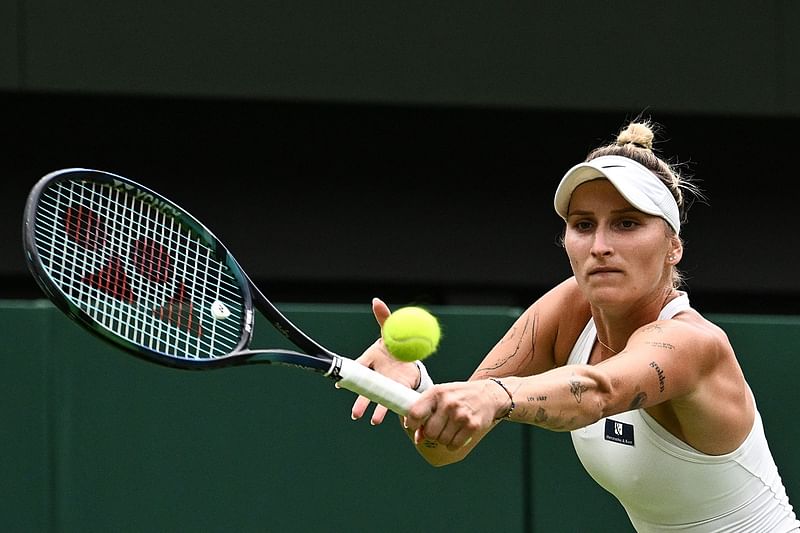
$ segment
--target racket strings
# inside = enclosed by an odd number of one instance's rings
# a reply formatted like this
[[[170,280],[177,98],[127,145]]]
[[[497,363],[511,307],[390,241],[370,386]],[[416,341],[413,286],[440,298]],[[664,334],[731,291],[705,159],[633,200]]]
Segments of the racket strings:
[[[169,355],[190,358],[214,358],[226,355],[237,347],[242,337],[244,307],[241,285],[204,239],[169,215],[130,193],[102,184],[87,182],[64,181],[54,183],[41,197],[38,208],[35,231],[37,251],[49,276],[77,306],[109,331],[131,342]],[[209,312],[214,302],[223,302],[232,313],[226,320],[218,320]]]

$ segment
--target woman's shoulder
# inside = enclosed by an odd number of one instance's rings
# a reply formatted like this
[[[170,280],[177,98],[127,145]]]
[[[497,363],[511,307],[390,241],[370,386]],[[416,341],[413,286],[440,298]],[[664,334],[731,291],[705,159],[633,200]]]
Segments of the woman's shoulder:
[[[688,307],[678,312],[670,320],[675,320],[678,324],[682,324],[686,330],[691,331],[698,335],[707,336],[718,341],[722,341],[727,342],[727,334],[721,327],[706,317],[698,310],[693,307]]]
[[[564,364],[575,342],[591,318],[591,310],[588,301],[580,289],[574,277],[570,277],[561,282],[546,293],[532,306],[539,323],[541,333],[548,332],[542,336],[551,340],[554,360],[559,366]]]
[[[550,289],[541,296],[529,307],[529,311],[534,311],[539,317],[564,318],[565,315],[570,316],[574,313],[587,320],[591,316],[589,304],[573,276],[566,279],[556,285]]]
[[[548,291],[545,295],[561,305],[579,305],[583,302],[588,310],[588,303],[574,276],[570,276],[556,285]]]
[[[694,354],[706,354],[714,359],[720,356],[733,356],[733,350],[726,332],[719,326],[707,318],[701,312],[691,307],[682,310],[670,319],[659,319],[649,324],[642,326],[639,331],[647,330],[649,328],[662,328],[671,332],[685,343],[692,345]]]

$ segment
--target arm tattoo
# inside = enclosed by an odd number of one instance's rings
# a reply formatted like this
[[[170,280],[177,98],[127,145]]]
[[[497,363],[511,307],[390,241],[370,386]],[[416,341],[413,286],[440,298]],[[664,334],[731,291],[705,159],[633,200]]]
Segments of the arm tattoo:
[[[517,327],[515,327],[501,340],[499,344],[505,344],[516,339],[516,343],[512,346],[510,352],[507,356],[500,360],[490,367],[479,368],[475,373],[488,372],[503,367],[510,361],[519,355],[522,343],[529,331],[531,332],[531,350],[527,355],[532,357],[535,344],[536,330],[536,316],[534,313],[533,318],[529,317],[526,320],[519,336],[517,339]]]
[[[546,410],[542,406],[538,406],[534,414],[534,424],[540,424],[545,423],[549,417]],[[539,402],[546,402],[548,397],[547,395],[543,394],[533,395],[527,397],[527,401],[530,403]]]
[[[546,409],[542,407],[536,407],[533,414],[533,419],[532,423],[536,425],[551,427],[548,423],[552,420]],[[526,406],[522,406],[519,411],[520,416],[524,419],[528,419],[531,412]]]
[[[652,361],[649,365],[651,367],[655,370],[658,378],[659,386],[659,391],[664,393],[665,383],[665,374],[656,362]]]
[[[648,341],[644,344],[659,348],[663,348],[669,350],[674,350],[674,345],[664,342],[660,342]]]
[[[588,390],[586,386],[581,384],[580,380],[576,378],[572,378],[569,382],[570,386],[570,390],[571,394],[576,398],[577,403],[581,403],[582,398],[582,394]]]
[[[647,394],[644,392],[639,392],[634,398],[631,402],[630,406],[630,410],[639,409],[646,402],[647,398]]]

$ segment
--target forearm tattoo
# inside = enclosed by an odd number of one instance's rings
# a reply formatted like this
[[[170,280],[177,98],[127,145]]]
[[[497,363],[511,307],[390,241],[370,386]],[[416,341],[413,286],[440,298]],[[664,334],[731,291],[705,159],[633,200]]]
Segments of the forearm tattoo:
[[[569,381],[570,388],[570,392],[575,398],[577,403],[581,403],[582,398],[582,394],[588,390],[588,387],[582,384],[579,379],[573,376]]]
[[[518,326],[513,327],[503,339],[499,343],[499,345],[511,344],[510,349],[506,356],[495,362],[492,366],[479,368],[476,372],[476,374],[486,373],[491,375],[491,372],[504,366],[521,355],[525,358],[521,361],[517,362],[517,368],[521,367],[526,359],[530,359],[533,355],[533,350],[536,340],[536,316],[534,313],[533,317],[528,317],[522,326],[522,330],[518,332]],[[529,334],[531,337],[531,348],[529,352],[524,354],[521,352],[523,342]]]
[[[536,408],[533,416],[535,424],[541,424],[546,423],[549,417],[544,407],[538,406]],[[532,404],[535,402],[546,402],[549,396],[542,394],[537,395],[531,395],[526,398],[528,403]],[[523,415],[527,414],[528,410],[524,408]]]
[[[568,419],[563,418],[563,411],[554,416],[549,412],[545,406],[549,396],[542,394],[527,396],[527,402],[518,407],[520,415],[523,420],[528,420],[535,425],[557,431],[560,431],[569,428],[574,427],[576,417],[572,417]],[[531,405],[535,403],[540,403],[540,405]]]

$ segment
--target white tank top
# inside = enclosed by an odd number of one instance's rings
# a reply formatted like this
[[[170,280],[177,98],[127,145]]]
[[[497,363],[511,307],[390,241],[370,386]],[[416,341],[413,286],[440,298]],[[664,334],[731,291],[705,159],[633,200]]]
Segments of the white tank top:
[[[638,409],[607,417],[591,425],[571,432],[572,440],[578,456],[584,467],[594,480],[618,499],[638,532],[694,532],[782,533],[800,530],[800,525],[791,506],[766,440],[760,414],[756,409],[754,425],[748,437],[735,451],[719,456],[708,455],[696,450],[671,434],[643,410]],[[573,348],[567,364],[585,364],[588,360],[596,338],[595,323],[591,318]],[[690,308],[688,296],[683,293],[663,308],[659,316],[660,320],[670,319],[680,312]]]

